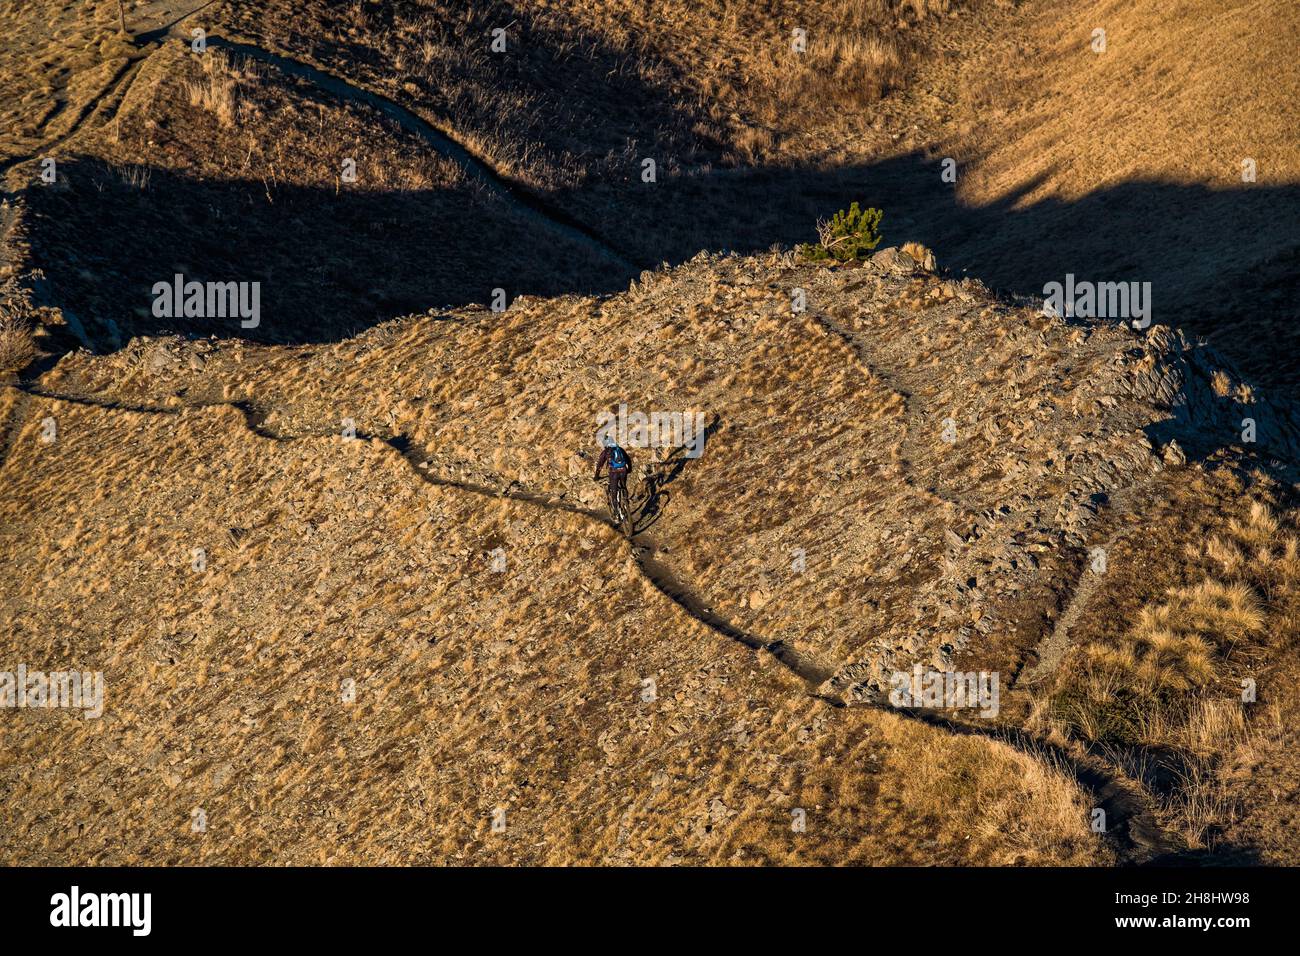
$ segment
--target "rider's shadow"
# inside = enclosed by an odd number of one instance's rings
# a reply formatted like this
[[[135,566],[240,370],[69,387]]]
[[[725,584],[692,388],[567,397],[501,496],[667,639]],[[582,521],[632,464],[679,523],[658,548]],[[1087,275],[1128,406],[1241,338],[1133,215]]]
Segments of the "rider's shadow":
[[[683,445],[676,448],[663,460],[658,463],[657,469],[646,474],[642,482],[645,494],[637,510],[632,531],[633,535],[644,532],[657,523],[670,499],[670,494],[666,487],[679,478],[687,463],[701,457],[710,439],[722,426],[720,415],[715,415],[701,435],[695,455],[691,445]]]

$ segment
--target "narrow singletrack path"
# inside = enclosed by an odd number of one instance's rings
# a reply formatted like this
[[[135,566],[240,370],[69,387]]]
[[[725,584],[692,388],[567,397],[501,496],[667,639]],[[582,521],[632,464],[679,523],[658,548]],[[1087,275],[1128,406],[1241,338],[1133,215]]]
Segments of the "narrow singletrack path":
[[[508,206],[516,215],[601,257],[631,278],[639,267],[593,230],[558,206],[496,170],[486,159],[475,154],[445,129],[441,129],[387,97],[316,66],[241,38],[206,35],[206,46],[269,64],[286,74],[308,81],[312,86],[343,101],[361,104],[375,110],[422,140],[438,154],[456,164],[468,178],[479,185],[490,196]],[[22,154],[0,160],[0,185],[10,170],[64,148],[88,130],[102,128],[112,120],[144,63],[157,49],[147,47],[171,39],[190,40],[185,31],[194,17],[219,1],[207,0],[163,26],[131,36],[142,52],[122,66],[100,93],[83,104],[69,131]],[[6,247],[12,220],[11,214],[0,233],[0,249]]]
[[[636,266],[593,230],[542,197],[504,176],[446,132],[388,98],[310,64],[241,40],[212,36],[207,39],[209,46],[270,64],[287,74],[308,80],[311,84],[341,100],[362,104],[378,111],[424,141],[440,155],[458,165],[465,174],[530,222],[566,238],[597,254],[631,274],[636,271]]]
[[[1149,794],[1115,767],[1091,753],[1072,753],[1015,728],[982,726],[953,720],[936,713],[875,703],[852,705],[886,711],[956,735],[977,735],[1000,742],[1040,760],[1046,757],[1069,772],[1107,814],[1106,837],[1124,864],[1143,864],[1176,855],[1183,847],[1157,824]],[[820,691],[819,687],[834,671],[834,667],[805,658],[781,640],[766,640],[733,625],[709,609],[704,601],[653,557],[655,544],[647,535],[624,536],[635,562],[647,581],[699,623],[718,635],[773,658],[803,682],[812,696],[839,710],[849,706],[842,700]],[[218,399],[190,401],[169,407],[126,403],[91,395],[48,391],[30,382],[4,386],[22,391],[21,401],[36,398],[124,412],[172,415],[205,408],[228,407],[240,411],[249,430],[263,438],[284,443],[339,435],[336,426],[283,433],[266,426],[268,411],[251,401]],[[602,511],[569,502],[559,496],[531,491],[512,483],[503,488],[430,474],[428,452],[405,435],[373,435],[357,432],[357,441],[379,440],[398,453],[421,481],[491,499],[507,498],[550,510],[573,514],[608,527],[615,527]]]

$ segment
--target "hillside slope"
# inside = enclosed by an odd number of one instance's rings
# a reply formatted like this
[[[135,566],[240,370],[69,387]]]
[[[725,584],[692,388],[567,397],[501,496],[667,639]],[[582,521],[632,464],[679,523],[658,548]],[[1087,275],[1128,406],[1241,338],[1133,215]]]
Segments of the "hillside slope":
[[[1000,727],[1019,722],[1014,676],[1035,654],[1089,547],[1151,481],[1172,495],[1194,475],[1205,505],[1226,507],[1239,489],[1227,471],[1167,466],[1172,450],[1211,433],[1221,415],[1210,358],[1163,333],[1081,328],[1001,305],[976,285],[946,282],[890,249],[860,271],[707,256],[610,299],[523,300],[501,315],[475,310],[400,320],[335,346],[294,347],[141,339],[111,357],[70,356],[30,388],[4,464],[8,591],[25,597],[6,608],[13,651],[25,660],[75,659],[111,675],[105,723],[51,714],[38,736],[10,725],[3,785],[14,806],[39,810],[64,788],[99,803],[96,832],[133,835],[86,842],[84,829],[44,831],[48,857],[11,844],[13,859],[163,860],[694,860],[1072,862],[1136,850],[1088,836],[1083,809],[1098,797],[1044,740],[1026,753],[879,711],[889,671],[921,665],[1000,671],[1005,682]],[[636,407],[702,409],[713,425],[703,456],[661,473],[660,519],[625,543],[602,521],[600,495],[584,476],[596,413],[622,400]],[[813,799],[835,837],[790,842],[788,816]],[[983,329],[978,361],[945,359],[958,329]],[[489,817],[499,805],[529,822],[494,844]],[[192,809],[228,822],[195,841],[185,828]],[[789,315],[789,288],[809,289],[809,314]],[[863,815],[879,798],[891,812],[863,830]],[[1007,762],[1025,761],[1013,784],[994,784]],[[947,807],[913,788],[959,793]],[[995,406],[977,383],[1005,382]],[[325,834],[304,827],[318,816],[338,821]],[[338,695],[346,678],[360,688],[352,705]],[[46,417],[57,422],[57,440],[41,440]],[[943,441],[944,417],[956,422],[957,441]],[[1036,357],[1007,379],[1010,358]]]
[[[0,384],[0,669],[103,671],[104,716],[21,708],[0,720],[0,859],[7,863],[1079,864],[1294,861],[1300,564],[1295,498],[1300,437],[1294,354],[1298,195],[1294,4],[1264,0],[1154,4],[748,0],[740,4],[442,4],[134,3],[118,37],[115,4],[22,0],[0,12],[3,103],[0,332],[37,327]],[[632,442],[634,525],[615,529],[591,474],[602,415],[698,415],[704,438]],[[1041,288],[1066,276],[1153,283],[1152,327],[1044,314]],[[789,248],[854,198],[885,208],[885,245],[863,264],[814,266]],[[260,283],[262,313],[252,329],[228,315],[158,315],[152,289],[175,277]],[[995,675],[993,706],[897,706],[889,690],[914,670]],[[506,58],[481,50],[499,21],[512,23]],[[790,30],[811,23],[808,57],[789,50]],[[199,24],[211,45],[199,56],[185,42]],[[1108,30],[1105,55],[1087,47],[1094,26]],[[1257,182],[1240,182],[1240,158],[1257,160]],[[939,179],[943,158],[958,159],[957,184]],[[661,177],[640,179],[649,151]]]

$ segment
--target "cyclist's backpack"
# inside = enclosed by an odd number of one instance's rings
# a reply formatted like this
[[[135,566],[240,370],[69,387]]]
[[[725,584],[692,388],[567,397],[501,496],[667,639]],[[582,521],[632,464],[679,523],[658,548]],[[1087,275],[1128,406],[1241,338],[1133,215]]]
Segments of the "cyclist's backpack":
[[[609,468],[614,469],[625,469],[629,466],[625,451],[620,447],[616,445],[610,448]]]

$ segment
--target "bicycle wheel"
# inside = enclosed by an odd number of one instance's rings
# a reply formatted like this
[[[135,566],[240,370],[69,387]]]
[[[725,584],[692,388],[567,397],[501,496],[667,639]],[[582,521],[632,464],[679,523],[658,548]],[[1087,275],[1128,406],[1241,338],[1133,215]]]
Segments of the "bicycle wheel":
[[[629,519],[630,513],[629,496],[625,485],[620,483],[617,494],[617,507],[618,513],[616,517],[616,522],[621,526]]]
[[[620,520],[618,510],[618,498],[616,486],[612,479],[608,479],[607,490],[607,506],[612,523],[619,526]]]

